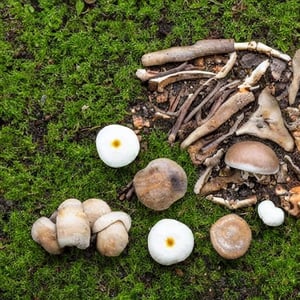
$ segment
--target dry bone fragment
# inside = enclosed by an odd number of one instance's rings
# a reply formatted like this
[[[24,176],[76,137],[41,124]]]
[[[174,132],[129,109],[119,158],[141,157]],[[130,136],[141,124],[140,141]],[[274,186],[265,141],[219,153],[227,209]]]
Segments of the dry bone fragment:
[[[300,186],[296,186],[290,189],[289,191],[280,186],[278,186],[275,191],[278,196],[280,197],[281,201],[281,207],[289,214],[297,218],[300,218]]]
[[[203,186],[207,181],[209,177],[211,174],[213,168],[218,165],[224,153],[224,149],[219,149],[215,155],[206,159],[204,162],[204,164],[206,167],[205,171],[203,172],[197,181],[194,188],[194,192],[195,194],[199,194],[200,193]]]
[[[233,200],[228,200],[221,197],[218,197],[213,195],[209,195],[205,197],[214,203],[219,204],[233,210],[237,209],[251,206],[256,204],[257,202],[257,196],[255,195],[251,195],[249,198],[240,200],[237,199]]]
[[[252,115],[246,123],[239,128],[236,132],[237,135],[249,134],[258,137],[262,139],[267,139],[272,141],[276,143],[289,152],[293,150],[294,146],[294,141],[289,132],[284,125],[284,121],[282,115],[281,110],[276,99],[272,95],[269,87],[265,87],[260,94],[258,100],[259,107]]]
[[[292,105],[294,104],[296,97],[297,94],[299,90],[300,84],[300,49],[298,49],[295,54],[292,61],[293,76],[292,81],[289,87],[289,104]]]

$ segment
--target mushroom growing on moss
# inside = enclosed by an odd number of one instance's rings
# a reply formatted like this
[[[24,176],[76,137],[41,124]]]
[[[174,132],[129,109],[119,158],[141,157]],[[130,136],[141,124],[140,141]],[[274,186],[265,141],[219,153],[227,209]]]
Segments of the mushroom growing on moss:
[[[239,216],[235,214],[229,214],[224,216],[219,219],[211,226],[210,231],[210,238],[213,246],[219,255],[226,259],[236,259],[242,256],[247,252],[251,242],[252,238],[252,233],[250,228],[248,224],[244,219]]]
[[[283,210],[280,208],[275,206],[273,202],[270,200],[265,200],[261,202],[260,202],[258,206],[258,214],[260,218],[263,222],[265,224],[272,227],[280,226],[284,222],[284,218],[285,218]]]
[[[32,239],[43,247],[48,253],[53,254],[61,254],[63,250],[58,243],[57,239],[56,230],[56,224],[54,223],[49,219],[45,217],[41,217],[35,221],[31,229],[31,233]]]
[[[152,161],[143,169],[137,172],[133,180],[133,184],[138,200],[151,209],[159,211],[167,209],[175,202],[183,197],[187,190],[187,177],[183,168],[174,161],[167,158],[159,158]]]
[[[183,223],[173,219],[162,219],[155,224],[151,229],[148,236],[148,249],[151,256],[155,261],[162,265],[170,265],[178,263],[184,261],[191,253],[193,249],[194,245],[194,239],[193,234],[191,230],[188,226]]]
[[[86,249],[90,244],[90,240],[91,232],[88,217],[84,212],[83,207],[81,201],[74,199],[68,199],[62,202],[58,208],[56,220],[57,236],[58,243],[62,249],[64,246],[75,246],[80,249]]]
[[[128,232],[131,226],[131,218],[126,212],[116,211],[105,214],[96,220],[92,228],[92,232],[97,234],[97,249],[102,255],[109,256],[116,256],[120,255],[127,245],[129,241]]]
[[[104,127],[99,132],[96,139],[96,146],[100,159],[107,165],[111,167],[116,168],[122,167],[127,165],[134,161],[138,154],[140,150],[140,146],[138,138],[134,131],[128,127],[116,124],[112,124]]]

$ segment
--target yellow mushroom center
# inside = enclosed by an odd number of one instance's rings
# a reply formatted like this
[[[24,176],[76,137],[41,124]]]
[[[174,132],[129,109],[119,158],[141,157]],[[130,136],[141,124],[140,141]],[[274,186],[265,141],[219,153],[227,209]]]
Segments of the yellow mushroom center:
[[[167,237],[166,242],[166,246],[170,248],[174,246],[175,245],[175,241],[173,237]]]
[[[114,139],[111,143],[112,147],[115,148],[119,148],[121,145],[121,141],[118,139]]]

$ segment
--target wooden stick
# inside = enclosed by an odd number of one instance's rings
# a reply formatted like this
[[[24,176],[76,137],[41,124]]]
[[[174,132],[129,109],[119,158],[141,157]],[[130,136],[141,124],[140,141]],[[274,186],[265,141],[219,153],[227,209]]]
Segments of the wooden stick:
[[[208,39],[206,40],[201,40],[195,43],[194,45],[173,47],[149,53],[142,56],[142,64],[145,66],[161,65],[172,62],[179,62],[188,61],[200,57],[217,54],[226,53],[230,53],[235,51],[234,46],[234,40],[230,39]]]

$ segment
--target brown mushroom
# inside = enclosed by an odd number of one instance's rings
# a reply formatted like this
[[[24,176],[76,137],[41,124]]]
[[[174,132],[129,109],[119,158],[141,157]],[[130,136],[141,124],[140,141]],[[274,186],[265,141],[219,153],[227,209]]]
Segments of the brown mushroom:
[[[138,199],[146,206],[151,209],[158,211],[164,210],[168,208],[176,201],[182,198],[185,194],[187,190],[187,177],[183,168],[175,162],[167,158],[160,158],[152,161],[143,169],[137,172],[133,180],[134,189]]]
[[[250,228],[247,222],[242,218],[235,214],[229,214],[218,219],[211,227],[210,232],[210,238],[213,246],[219,255],[226,259],[235,259],[240,257],[244,255],[247,251],[250,245],[252,237],[252,233]]]
[[[254,174],[258,174],[269,175],[277,173],[279,169],[279,161],[277,156],[271,148],[264,144],[260,142],[254,141],[243,141],[234,144],[228,149],[225,155],[225,163],[230,167],[245,171]]]

